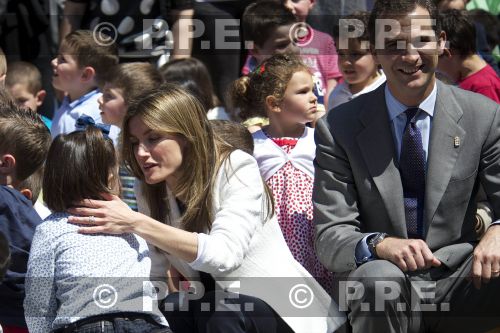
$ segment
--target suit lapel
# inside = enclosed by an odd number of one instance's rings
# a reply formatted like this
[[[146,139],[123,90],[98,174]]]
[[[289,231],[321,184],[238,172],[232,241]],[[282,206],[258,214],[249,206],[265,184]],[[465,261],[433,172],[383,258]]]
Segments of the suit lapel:
[[[437,80],[438,88],[436,102],[429,143],[426,179],[426,188],[424,210],[424,221],[426,235],[428,230],[441,199],[447,187],[461,147],[455,147],[454,143],[456,136],[462,144],[465,138],[465,131],[457,124],[463,114],[460,106],[455,101],[448,87]]]
[[[381,196],[390,220],[398,234],[402,236],[407,234],[406,229],[403,199],[403,191],[399,171],[396,165],[395,146],[391,126],[386,107],[384,92],[384,84],[374,92],[375,98],[370,100],[370,105],[365,105],[359,118],[365,127],[357,136],[357,143],[365,160],[368,170]]]

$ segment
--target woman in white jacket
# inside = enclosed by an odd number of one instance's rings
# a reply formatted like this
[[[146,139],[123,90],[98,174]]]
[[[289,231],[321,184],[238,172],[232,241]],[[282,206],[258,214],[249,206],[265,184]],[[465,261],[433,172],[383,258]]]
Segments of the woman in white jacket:
[[[110,196],[108,201],[89,200],[73,210],[70,222],[90,225],[79,230],[84,233],[136,233],[148,241],[161,254],[153,263],[156,275],[165,273],[165,267],[159,262],[167,262],[189,280],[215,280],[215,288],[220,291],[190,297],[189,304],[178,300],[173,312],[170,305],[163,309],[174,332],[198,331],[223,332],[334,332],[346,319],[338,310],[335,303],[302,266],[294,260],[283,238],[272,207],[272,199],[261,178],[257,164],[253,157],[215,138],[202,106],[195,98],[173,85],[165,85],[130,108],[123,125],[122,154],[135,176],[144,182],[145,214],[133,212],[117,196]],[[223,304],[237,304],[238,308],[227,306],[219,312],[220,293],[225,294]],[[190,311],[174,311],[179,304]]]

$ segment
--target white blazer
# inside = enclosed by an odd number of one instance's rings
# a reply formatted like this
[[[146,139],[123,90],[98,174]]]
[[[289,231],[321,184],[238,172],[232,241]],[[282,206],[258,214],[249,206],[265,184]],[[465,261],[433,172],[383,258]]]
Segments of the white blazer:
[[[293,257],[285,241],[275,216],[265,222],[265,193],[261,176],[255,158],[238,150],[232,153],[219,172],[215,184],[213,196],[214,203],[213,212],[214,219],[211,230],[208,234],[198,233],[198,255],[194,262],[188,263],[165,253],[152,255],[153,266],[160,265],[161,269],[155,269],[156,273],[166,272],[166,260],[188,278],[197,276],[196,271],[203,271],[211,274],[220,288],[262,299],[276,311],[296,333],[332,332],[345,322],[346,316],[338,310],[337,305],[310,274]],[[179,219],[179,211],[173,195],[169,195],[172,221]],[[139,211],[149,213],[140,191],[137,195]]]

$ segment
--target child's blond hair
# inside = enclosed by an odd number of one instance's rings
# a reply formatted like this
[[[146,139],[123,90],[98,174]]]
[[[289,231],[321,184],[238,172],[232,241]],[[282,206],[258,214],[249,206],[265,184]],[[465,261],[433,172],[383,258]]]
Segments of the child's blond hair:
[[[127,106],[133,103],[137,99],[155,89],[163,83],[163,80],[159,72],[152,64],[144,62],[134,62],[130,63],[126,63],[115,66],[109,73],[109,75],[105,81],[113,86],[122,90],[124,101]]]
[[[21,61],[17,61],[9,64],[6,81],[6,86],[11,87],[17,84],[21,84],[26,85],[29,92],[35,95],[42,89],[42,79],[41,74],[37,67],[30,63]]]

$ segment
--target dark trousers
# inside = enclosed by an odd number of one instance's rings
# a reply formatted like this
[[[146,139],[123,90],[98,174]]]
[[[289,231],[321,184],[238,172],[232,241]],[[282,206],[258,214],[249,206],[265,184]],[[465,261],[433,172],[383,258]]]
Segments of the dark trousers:
[[[189,300],[187,304],[179,300],[181,294],[175,293],[168,295],[164,302],[160,305],[160,309],[168,320],[170,326],[175,333],[202,333],[206,332],[213,333],[219,332],[230,333],[240,333],[244,332],[261,333],[293,333],[292,329],[288,326],[278,314],[265,302],[257,298],[244,295],[230,294],[216,291],[212,291],[205,294],[202,298],[194,300]],[[234,308],[234,306],[239,307],[239,310]]]
[[[439,267],[405,274],[397,266],[386,260],[376,260],[362,265],[352,272],[348,278],[341,278],[338,292],[340,296],[337,300],[340,307],[346,306],[349,310],[349,320],[352,332],[375,333],[381,332],[388,333],[421,333],[425,332],[454,333],[458,332],[479,333],[488,331],[500,325],[500,279],[493,279],[487,284],[483,284],[480,289],[476,289],[468,277],[472,262],[471,255],[456,270],[450,270],[444,263]]]

